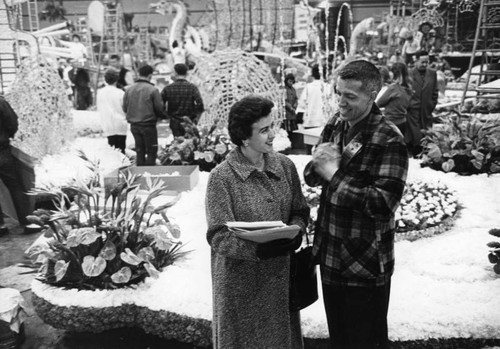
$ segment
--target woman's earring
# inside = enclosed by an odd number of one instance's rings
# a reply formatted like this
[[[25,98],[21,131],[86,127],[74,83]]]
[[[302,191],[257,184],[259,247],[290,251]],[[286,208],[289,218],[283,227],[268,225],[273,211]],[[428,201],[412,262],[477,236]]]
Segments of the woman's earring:
[[[243,145],[246,147],[248,147],[249,143],[248,142],[244,142]]]

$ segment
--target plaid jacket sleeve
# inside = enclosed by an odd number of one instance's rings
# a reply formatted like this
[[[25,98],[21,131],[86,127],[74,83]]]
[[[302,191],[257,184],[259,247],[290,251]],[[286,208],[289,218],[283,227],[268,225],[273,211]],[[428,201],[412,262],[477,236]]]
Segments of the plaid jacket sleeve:
[[[364,149],[349,162],[345,166],[341,166],[332,179],[329,184],[331,194],[329,202],[334,205],[363,212],[366,216],[383,221],[390,219],[397,208],[403,193],[407,174],[408,162],[407,150],[401,136],[384,123],[385,127],[377,127],[370,136],[368,141],[363,144]]]

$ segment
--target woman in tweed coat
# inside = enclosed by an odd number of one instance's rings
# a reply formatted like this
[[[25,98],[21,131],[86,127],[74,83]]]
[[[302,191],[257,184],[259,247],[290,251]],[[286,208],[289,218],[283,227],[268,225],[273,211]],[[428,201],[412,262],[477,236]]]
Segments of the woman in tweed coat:
[[[290,252],[299,247],[308,220],[309,210],[301,190],[301,183],[293,162],[285,156],[272,151],[272,144],[275,134],[271,112],[274,103],[262,97],[249,96],[234,104],[229,114],[229,132],[231,139],[237,146],[228,156],[226,160],[211,172],[207,189],[206,205],[208,226],[207,239],[211,247],[212,282],[213,288],[213,347],[226,349],[303,348],[299,313],[289,311],[289,292]],[[224,224],[230,221],[273,221],[280,220],[289,225],[294,224],[301,226],[301,234],[295,239],[278,240],[260,244],[238,238]]]

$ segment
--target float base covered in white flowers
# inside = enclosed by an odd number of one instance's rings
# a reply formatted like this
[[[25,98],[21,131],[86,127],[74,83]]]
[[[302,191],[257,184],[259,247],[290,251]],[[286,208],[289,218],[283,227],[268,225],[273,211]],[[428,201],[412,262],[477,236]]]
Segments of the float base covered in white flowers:
[[[389,336],[392,341],[402,341],[435,338],[500,338],[500,300],[498,293],[500,283],[487,259],[487,244],[491,239],[487,230],[498,225],[499,205],[485,204],[497,202],[497,192],[492,188],[498,188],[500,178],[496,175],[488,176],[484,174],[467,177],[420,168],[419,163],[411,159],[408,182],[445,183],[463,207],[451,230],[439,235],[414,241],[400,241],[395,244],[396,268],[393,276],[389,312]],[[54,326],[80,331],[101,331],[107,328],[127,326],[140,326],[147,332],[201,346],[209,345],[211,340],[210,325],[212,314],[212,300],[210,262],[210,248],[206,240],[206,229],[204,197],[209,174],[201,171],[198,185],[190,191],[182,193],[180,200],[169,209],[169,216],[174,217],[182,232],[184,246],[190,253],[161,272],[158,279],[147,278],[133,288],[99,291],[64,290],[35,281],[32,286],[34,302],[41,319]],[[328,338],[326,319],[321,299],[301,312],[303,335],[307,338]],[[290,156],[300,172],[310,156]],[[456,200],[442,204],[451,207]],[[428,212],[436,212],[435,208],[428,207]],[[401,212],[402,220],[407,213]]]

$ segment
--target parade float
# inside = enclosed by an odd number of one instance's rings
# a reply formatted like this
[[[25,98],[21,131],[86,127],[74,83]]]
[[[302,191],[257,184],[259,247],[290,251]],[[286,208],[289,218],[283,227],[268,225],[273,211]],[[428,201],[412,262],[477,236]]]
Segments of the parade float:
[[[58,154],[54,150],[66,146],[69,133],[59,131],[49,149],[23,143],[27,152],[40,151],[39,160],[35,166],[35,193],[65,198],[53,211],[35,211],[30,220],[47,229],[30,251],[41,268],[39,276],[32,284],[32,301],[38,315],[47,323],[55,327],[78,332],[98,332],[121,327],[138,327],[149,333],[204,347],[211,345],[211,309],[210,248],[206,241],[205,194],[209,172],[197,172],[197,181],[182,190],[171,180],[187,175],[160,169],[152,177],[142,172],[142,179],[151,193],[140,193],[125,172],[133,163],[121,153],[108,147],[103,138],[79,137]],[[389,317],[389,336],[392,341],[407,341],[455,338],[500,338],[498,309],[500,305],[497,295],[499,280],[487,259],[488,231],[498,225],[496,219],[500,213],[498,206],[493,205],[498,195],[498,174],[482,172],[465,177],[451,171],[437,171],[430,167],[421,168],[421,160],[411,159],[407,188],[397,215],[398,232],[395,245],[396,269],[393,279]],[[276,120],[282,119],[283,94],[273,76],[275,71],[241,47],[242,43],[253,45],[244,32],[230,37],[229,23],[244,23],[243,17],[233,18],[238,13],[221,6],[230,20],[219,21],[226,27],[214,42],[225,42],[229,47],[219,48],[197,62],[192,78],[199,81],[208,106],[200,126],[201,136],[174,140],[173,146],[164,150],[162,159],[168,164],[177,165],[200,159],[221,161],[231,146],[228,142],[224,122],[230,105],[244,94],[259,88],[276,102]],[[309,339],[324,339],[329,336],[322,303],[318,301],[301,313],[304,336]],[[66,105],[50,94],[55,109],[43,113],[45,118],[32,123],[51,121],[54,130],[70,130]],[[128,186],[136,197],[122,200],[123,216],[103,213],[116,209],[116,203]],[[303,190],[314,213],[317,208],[319,191],[304,185]],[[283,0],[269,12],[275,15],[273,22],[283,24],[281,17],[287,3]],[[309,155],[290,155],[300,173],[310,159]],[[277,26],[271,31],[264,25],[257,32],[261,37],[270,32],[284,37],[285,26]],[[28,127],[36,112],[31,111],[19,114],[22,127]],[[290,60],[281,49],[275,56],[282,72]],[[162,256],[177,246],[183,246],[177,252],[186,253],[179,258],[164,260]],[[20,71],[17,86],[25,86],[32,80]],[[50,84],[59,88],[54,73],[47,73]],[[158,202],[148,196],[158,189],[157,198],[167,200]],[[108,204],[106,190],[110,178],[116,180],[109,189]],[[46,65],[42,62],[35,71],[45,72]],[[161,190],[152,178],[162,179]],[[334,42],[344,42],[340,37],[332,35]],[[90,169],[85,158],[97,165]],[[321,51],[321,44],[318,38],[315,50]],[[344,4],[340,14],[350,7]],[[21,111],[24,106],[18,104],[15,109]],[[214,40],[213,31],[206,35]],[[250,8],[241,12],[249,14]]]

